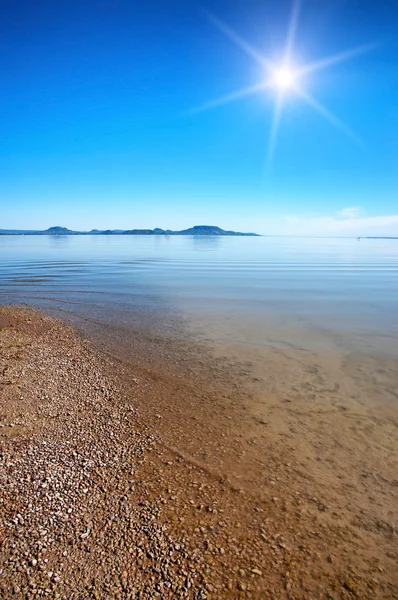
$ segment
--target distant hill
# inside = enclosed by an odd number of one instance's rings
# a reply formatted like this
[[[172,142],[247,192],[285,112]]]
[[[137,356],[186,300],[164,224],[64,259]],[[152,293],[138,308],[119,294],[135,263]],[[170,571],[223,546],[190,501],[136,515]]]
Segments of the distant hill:
[[[178,235],[199,236],[256,236],[259,234],[251,233],[246,233],[224,230],[216,226],[200,225],[185,230],[177,231],[165,231],[157,229],[153,230],[157,234]]]
[[[55,236],[60,235],[146,235],[163,235],[167,236],[171,235],[188,236],[256,236],[259,234],[251,233],[246,233],[224,230],[216,226],[200,225],[184,230],[178,231],[168,230],[164,230],[160,228],[150,229],[113,230],[103,230],[93,229],[87,232],[74,231],[64,227],[58,226],[54,226],[42,231],[10,230],[0,230],[0,235],[51,235]]]
[[[246,233],[231,231],[227,231],[215,226],[200,225],[184,230],[177,231],[169,230],[164,230],[156,227],[154,230],[147,229],[141,230],[137,229],[124,231],[123,234],[128,235],[167,235],[190,236],[256,236],[259,234],[251,233]]]
[[[74,232],[64,227],[58,226],[53,226],[42,232],[41,231],[42,234],[55,235],[64,235],[73,234]]]

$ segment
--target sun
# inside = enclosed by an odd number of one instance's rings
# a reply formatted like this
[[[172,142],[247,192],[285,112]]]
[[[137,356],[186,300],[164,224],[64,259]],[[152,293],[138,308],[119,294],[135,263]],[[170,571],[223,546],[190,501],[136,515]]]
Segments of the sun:
[[[339,63],[344,62],[375,48],[376,44],[366,44],[302,65],[293,64],[295,35],[299,19],[299,11],[301,0],[292,0],[292,10],[288,27],[286,42],[281,54],[281,62],[276,65],[217,17],[205,10],[205,13],[210,21],[226,36],[260,66],[264,77],[256,84],[238,90],[218,98],[190,111],[191,114],[216,108],[254,94],[261,93],[272,88],[274,92],[274,102],[268,146],[267,159],[267,169],[271,165],[275,151],[278,134],[285,101],[288,94],[304,101],[329,122],[357,143],[361,141],[355,133],[341,120],[303,88],[307,76]]]
[[[295,70],[288,66],[284,65],[275,69],[274,69],[272,78],[271,79],[271,84],[276,88],[282,91],[288,90],[294,88],[298,78],[298,74]]]

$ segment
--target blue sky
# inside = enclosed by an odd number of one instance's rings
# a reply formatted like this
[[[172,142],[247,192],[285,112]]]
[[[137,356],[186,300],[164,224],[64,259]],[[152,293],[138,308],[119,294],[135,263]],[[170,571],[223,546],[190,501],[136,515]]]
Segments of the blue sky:
[[[214,224],[226,228],[251,230],[268,234],[398,235],[398,8],[395,2],[344,0],[302,2],[293,56],[295,64],[305,64],[362,44],[375,43],[374,49],[306,77],[303,86],[357,135],[360,142],[351,139],[294,94],[287,93],[272,164],[267,166],[267,154],[276,90],[272,88],[208,111],[194,111],[208,102],[266,79],[264,69],[208,19],[206,10],[217,16],[270,60],[277,62],[282,55],[292,3],[243,0],[210,0],[204,5],[187,1],[66,0],[50,1],[3,0],[0,6],[0,64],[2,80],[0,136],[0,228],[43,228],[59,224],[75,229],[148,227],[181,228],[197,224]]]

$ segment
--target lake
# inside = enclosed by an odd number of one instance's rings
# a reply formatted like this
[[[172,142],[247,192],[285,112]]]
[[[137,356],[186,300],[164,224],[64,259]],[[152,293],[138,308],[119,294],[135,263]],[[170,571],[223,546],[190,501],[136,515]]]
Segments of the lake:
[[[376,239],[330,239],[247,237],[29,236],[0,236],[0,304],[32,304],[74,325],[102,351],[107,353],[138,419],[136,426],[147,428],[173,456],[254,498],[270,513],[281,497],[301,518],[307,510],[313,528],[321,517],[323,524],[340,523],[344,536],[356,523],[356,541],[366,531],[373,533],[366,543],[384,557],[387,543],[391,545],[397,521],[398,390],[398,240]]]
[[[182,320],[191,334],[210,341],[256,347],[276,343],[298,343],[321,349],[344,347],[360,351],[393,354],[398,352],[398,240],[379,239],[231,237],[91,236],[0,236],[0,302],[5,303],[27,303],[46,308],[124,324],[134,323],[136,327],[161,327],[166,315],[169,334],[176,333]]]

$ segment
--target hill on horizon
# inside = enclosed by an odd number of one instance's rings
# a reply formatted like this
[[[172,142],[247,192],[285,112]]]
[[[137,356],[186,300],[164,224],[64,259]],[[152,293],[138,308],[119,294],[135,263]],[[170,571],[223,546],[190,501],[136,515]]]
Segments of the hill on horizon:
[[[178,231],[170,230],[164,230],[160,228],[150,229],[111,230],[103,230],[93,229],[89,231],[76,231],[60,226],[53,226],[45,230],[6,230],[0,229],[0,234],[5,235],[96,235],[165,235],[208,236],[257,236],[260,234],[237,232],[223,229],[217,226],[203,225],[197,225],[187,229]]]

